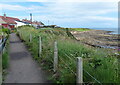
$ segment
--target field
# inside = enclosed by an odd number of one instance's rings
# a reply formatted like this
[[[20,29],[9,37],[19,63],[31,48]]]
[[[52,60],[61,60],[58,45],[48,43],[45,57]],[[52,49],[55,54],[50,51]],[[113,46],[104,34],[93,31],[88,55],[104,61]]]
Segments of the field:
[[[83,59],[83,77],[84,83],[116,83],[120,82],[118,79],[118,70],[119,72],[118,65],[118,58],[119,58],[115,53],[108,49],[98,48],[93,48],[85,45],[75,40],[70,37],[67,29],[60,28],[56,28],[52,29],[53,28],[35,29],[30,26],[23,26],[18,28],[18,33],[17,33],[20,37],[25,43],[28,47],[34,57],[34,59],[38,61],[41,66],[43,66],[43,68],[51,74],[49,77],[49,79],[56,83],[75,83],[76,81],[76,58],[78,57],[82,57]],[[57,41],[59,61],[58,62],[59,64],[57,72],[53,72],[53,65],[54,47],[54,42]],[[39,50],[39,35],[42,39],[42,53],[40,57],[38,54]],[[88,29],[81,29],[81,31],[86,31],[90,29]],[[30,40],[30,33],[32,37],[31,43]],[[79,28],[75,29],[73,30],[79,30],[77,29]]]

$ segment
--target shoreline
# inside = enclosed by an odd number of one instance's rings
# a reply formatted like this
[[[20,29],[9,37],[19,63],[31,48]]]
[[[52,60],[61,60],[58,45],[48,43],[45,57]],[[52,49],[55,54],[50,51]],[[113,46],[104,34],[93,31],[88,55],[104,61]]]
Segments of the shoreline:
[[[98,30],[102,30],[107,31],[112,33],[110,34],[120,34],[118,32],[118,28],[88,28],[91,29]]]
[[[95,28],[97,29],[93,28],[69,28],[72,29],[84,29],[88,30],[86,29],[90,30],[94,30],[103,31],[110,34],[114,34],[117,35],[115,34],[119,35],[118,30],[116,31],[117,30],[112,31],[114,30],[105,30],[98,28],[99,29]]]
[[[81,31],[70,31],[70,32],[76,39],[77,40],[81,42],[92,46],[95,47],[107,48],[114,49],[119,49],[120,47],[118,47],[118,43],[120,43],[120,40],[118,36],[120,35],[120,34],[112,34],[113,31],[99,30],[92,29],[88,31],[79,32]]]

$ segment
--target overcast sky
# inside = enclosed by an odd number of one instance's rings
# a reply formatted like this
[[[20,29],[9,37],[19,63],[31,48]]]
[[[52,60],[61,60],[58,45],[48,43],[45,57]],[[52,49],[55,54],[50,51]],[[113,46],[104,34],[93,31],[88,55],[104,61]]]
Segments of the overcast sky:
[[[0,15],[3,15],[4,11],[7,15],[7,16],[16,17],[21,19],[25,18],[30,19],[29,14],[30,13],[34,14],[33,15],[33,20],[36,20],[41,21],[46,24],[48,24],[48,20],[49,20],[49,24],[55,24],[59,26],[66,27],[74,27],[81,28],[79,27],[94,28],[116,28],[118,27],[117,23],[118,13],[118,0],[18,0],[15,2],[17,0],[12,0],[8,1],[1,0],[0,3]]]

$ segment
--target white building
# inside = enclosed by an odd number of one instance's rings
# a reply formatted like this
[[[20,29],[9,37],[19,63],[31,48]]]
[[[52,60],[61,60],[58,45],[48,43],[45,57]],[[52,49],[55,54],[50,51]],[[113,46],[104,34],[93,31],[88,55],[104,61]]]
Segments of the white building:
[[[16,27],[26,25],[28,24],[26,24],[21,21],[14,21],[17,23]]]

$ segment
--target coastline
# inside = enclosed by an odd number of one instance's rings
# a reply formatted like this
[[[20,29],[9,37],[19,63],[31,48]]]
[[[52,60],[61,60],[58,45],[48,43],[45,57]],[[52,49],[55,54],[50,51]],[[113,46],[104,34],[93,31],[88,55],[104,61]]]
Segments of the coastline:
[[[83,43],[96,47],[106,48],[115,49],[119,49],[120,47],[118,47],[118,43],[120,43],[120,40],[118,36],[120,35],[118,34],[112,34],[113,31],[99,30],[92,29],[89,31],[82,31],[84,32],[76,31],[70,31],[70,32],[76,39],[77,40]]]
[[[111,34],[118,34],[118,28],[91,28],[89,29],[100,30],[108,31],[109,32],[110,30]]]

